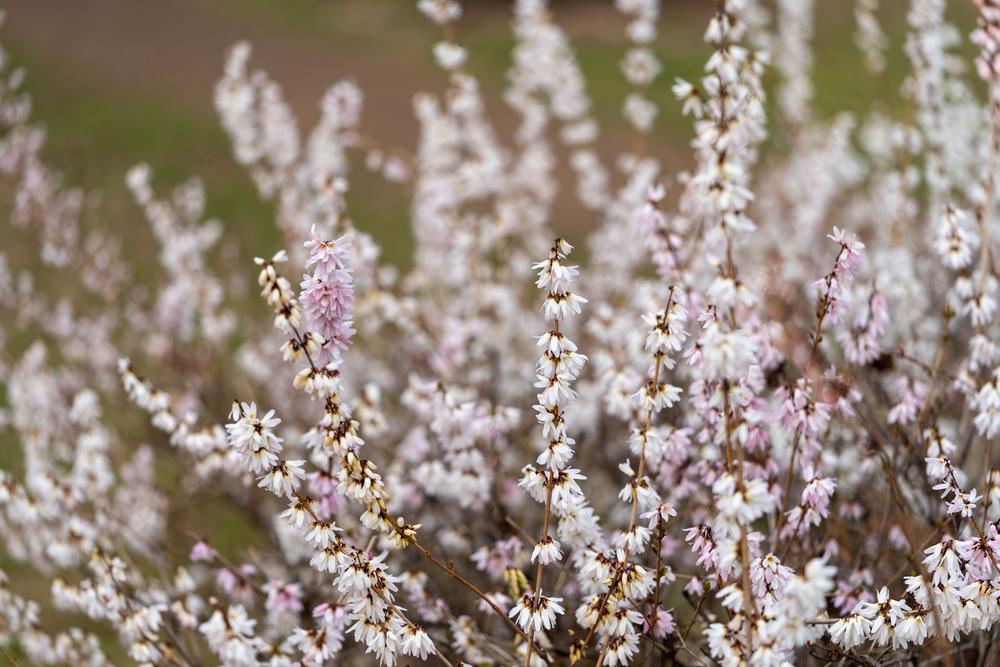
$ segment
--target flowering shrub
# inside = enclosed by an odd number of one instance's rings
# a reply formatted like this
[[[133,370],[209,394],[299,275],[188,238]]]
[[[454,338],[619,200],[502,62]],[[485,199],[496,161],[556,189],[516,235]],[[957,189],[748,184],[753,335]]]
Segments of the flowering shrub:
[[[719,0],[707,29],[704,76],[672,86],[693,127],[693,169],[669,175],[645,145],[658,111],[649,93],[662,69],[651,49],[660,17],[658,0],[616,0],[628,20],[624,114],[635,139],[611,167],[595,151],[597,130],[574,53],[543,0],[517,0],[513,9],[514,52],[504,99],[518,123],[509,144],[494,131],[454,30],[462,10],[455,0],[419,0],[418,8],[443,31],[433,56],[448,78],[445,93],[416,97],[416,152],[381,144],[361,130],[362,95],[352,82],[336,83],[323,98],[318,126],[303,136],[276,82],[249,67],[249,45],[231,50],[215,98],[222,123],[261,197],[271,202],[286,249],[255,261],[261,301],[244,303],[249,262],[231,270],[219,250],[223,227],[204,216],[204,193],[196,180],[160,196],[146,164],[129,171],[126,181],[158,244],[157,282],[142,286],[112,227],[83,222],[86,194],[65,187],[43,157],[44,132],[33,122],[20,71],[7,67],[0,88],[0,170],[10,211],[0,263],[5,469],[0,471],[0,649],[13,664],[225,665],[412,664],[587,665],[996,664],[1000,659],[1000,471],[992,469],[1000,424],[1000,351],[997,346],[996,183],[1000,94],[1000,3],[978,0],[974,67],[961,58],[963,37],[945,18],[945,0],[912,0],[907,16],[905,114],[819,117],[812,105],[812,0]],[[351,168],[358,161],[413,197],[414,266],[403,274],[380,260],[378,245],[348,210]],[[557,239],[547,224],[564,158],[596,226],[586,239]],[[873,73],[886,65],[876,0],[857,1],[857,43]],[[241,517],[247,545],[225,546],[218,534],[177,531],[190,513]],[[586,249],[580,268],[571,242]]]

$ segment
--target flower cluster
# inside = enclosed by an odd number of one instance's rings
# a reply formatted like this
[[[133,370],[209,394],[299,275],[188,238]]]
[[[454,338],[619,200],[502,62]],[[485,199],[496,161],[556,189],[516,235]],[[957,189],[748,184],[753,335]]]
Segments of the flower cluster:
[[[339,362],[342,353],[354,332],[351,319],[353,308],[353,281],[347,261],[347,255],[350,251],[350,237],[346,235],[329,242],[314,238],[305,244],[310,253],[306,264],[313,267],[313,272],[302,281],[300,298],[308,330],[322,338],[315,360],[318,365],[325,366],[332,362]]]
[[[635,130],[640,133],[650,133],[657,114],[657,106],[649,99],[647,91],[662,69],[662,65],[650,47],[655,41],[657,36],[657,24],[660,12],[660,0],[616,0],[617,9],[631,18],[625,31],[631,45],[621,64],[623,74],[633,90],[625,99],[623,109],[625,117]]]
[[[528,634],[525,662],[529,662],[533,650],[532,639],[536,632],[552,630],[558,615],[564,613],[563,599],[542,595],[543,567],[563,558],[562,545],[550,535],[551,516],[570,517],[570,522],[579,524],[578,514],[587,510],[586,501],[578,481],[583,479],[580,471],[568,465],[574,453],[575,440],[568,435],[566,409],[578,394],[571,386],[580,374],[587,360],[562,330],[570,316],[581,314],[581,305],[588,300],[570,290],[579,273],[578,267],[564,263],[573,247],[563,239],[556,239],[550,250],[548,259],[533,265],[538,271],[536,286],[547,293],[543,306],[544,319],[553,327],[537,340],[542,353],[536,365],[537,403],[533,406],[542,429],[542,438],[548,442],[535,461],[540,468],[529,465],[524,468],[520,484],[536,502],[545,504],[542,533],[531,554],[531,561],[537,563],[534,585],[518,599],[510,614]],[[564,529],[561,519],[560,532],[565,531],[567,542],[575,543],[582,538]],[[586,524],[575,526],[574,532],[587,531]]]
[[[979,0],[964,38],[945,0],[910,0],[906,15],[906,74],[899,102],[828,116],[830,96],[812,70],[818,17],[854,11],[858,47],[873,74],[892,78],[878,1],[722,0],[686,10],[654,0],[616,0],[628,39],[622,60],[628,141],[605,163],[620,134],[600,138],[581,65],[557,18],[571,3],[513,2],[511,63],[502,97],[513,118],[499,124],[458,35],[464,7],[456,0],[418,0],[415,7],[429,20],[443,92],[416,95],[417,134],[407,148],[387,145],[364,132],[361,88],[339,81],[323,95],[315,128],[303,132],[277,81],[252,67],[249,45],[237,44],[226,59],[214,100],[237,160],[268,203],[284,250],[256,260],[256,290],[244,236],[213,219],[204,186],[191,179],[165,195],[144,163],[123,175],[153,248],[136,247],[117,211],[83,216],[97,196],[61,185],[17,70],[0,57],[0,206],[7,206],[0,265],[0,655],[13,664],[319,667],[323,665],[676,665],[994,664],[1000,616],[1000,348],[998,341],[998,4]],[[679,112],[694,119],[691,170],[670,173],[653,129],[663,119],[659,29],[705,11],[703,73],[672,85]],[[360,166],[412,198],[413,266],[388,265],[364,218],[351,219],[347,194]],[[567,182],[592,226],[556,224],[574,203]]]

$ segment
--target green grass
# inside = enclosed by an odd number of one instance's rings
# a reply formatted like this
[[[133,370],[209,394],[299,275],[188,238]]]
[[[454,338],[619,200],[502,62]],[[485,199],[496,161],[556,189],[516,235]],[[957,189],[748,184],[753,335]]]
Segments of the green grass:
[[[229,141],[213,117],[206,117],[148,90],[128,94],[96,89],[73,79],[60,63],[52,63],[34,53],[26,53],[14,45],[11,49],[14,61],[28,70],[26,88],[34,100],[34,115],[48,131],[44,154],[50,165],[62,172],[68,185],[80,186],[101,197],[91,214],[91,223],[109,224],[122,233],[125,242],[140,249],[150,247],[150,239],[141,210],[134,204],[124,182],[127,169],[140,162],[149,162],[154,170],[154,185],[159,195],[167,196],[174,185],[196,175],[206,183],[206,215],[219,218],[249,253],[270,252],[278,242],[269,204],[260,202],[245,172],[230,157]]]
[[[232,159],[230,143],[214,115],[202,114],[150,90],[126,95],[113,91],[97,90],[72,78],[60,64],[18,49],[16,44],[10,49],[14,60],[29,72],[25,88],[34,100],[33,117],[39,119],[48,132],[44,154],[48,162],[63,173],[66,184],[82,187],[100,198],[85,213],[83,224],[111,225],[130,251],[152,261],[153,242],[145,219],[123,183],[127,169],[140,162],[147,162],[154,168],[154,186],[159,196],[167,196],[174,186],[195,175],[206,183],[206,216],[221,219],[230,238],[238,239],[244,259],[271,254],[281,245],[271,203],[261,201],[245,170]],[[356,226],[374,235],[382,245],[387,260],[407,267],[412,243],[409,231],[406,187],[388,185],[381,179],[358,168],[349,200]],[[146,273],[138,278],[147,284],[155,277]]]

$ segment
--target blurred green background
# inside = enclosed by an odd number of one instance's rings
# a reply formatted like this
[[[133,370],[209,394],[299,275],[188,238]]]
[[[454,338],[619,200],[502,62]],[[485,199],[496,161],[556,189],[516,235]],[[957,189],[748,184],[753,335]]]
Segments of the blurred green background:
[[[209,214],[220,217],[250,254],[270,252],[278,242],[268,207],[259,203],[245,174],[231,158],[228,142],[216,120],[211,97],[227,48],[241,38],[254,44],[253,64],[268,71],[280,83],[306,131],[317,117],[317,102],[327,86],[344,77],[357,81],[366,92],[364,128],[384,141],[412,149],[415,138],[410,99],[418,90],[441,91],[445,80],[430,56],[439,31],[419,14],[411,0],[7,0],[0,39],[18,64],[28,68],[28,88],[36,102],[36,115],[49,129],[48,157],[71,183],[101,193],[97,213],[123,229],[142,222],[123,185],[124,171],[141,160],[153,165],[159,190],[195,174],[206,180]],[[902,105],[898,89],[908,67],[902,49],[907,1],[883,0],[880,12],[884,29],[892,39],[886,75],[877,79],[867,74],[853,42],[853,0],[822,0],[817,3],[816,64],[816,107],[821,114],[863,110],[877,103],[897,112]],[[552,13],[572,38],[603,132],[599,148],[609,160],[630,143],[620,111],[627,87],[617,66],[625,50],[624,19],[609,0],[555,0]],[[657,50],[665,68],[653,92],[661,110],[651,148],[672,168],[689,164],[690,120],[683,118],[668,88],[676,76],[696,78],[709,52],[700,38],[714,5],[710,0],[664,0]],[[457,37],[470,51],[469,69],[479,76],[501,135],[512,126],[501,97],[511,48],[509,0],[467,0]],[[356,223],[383,243],[388,260],[406,267],[411,246],[405,190],[360,173],[354,180],[350,203]],[[567,195],[557,204],[553,222],[562,232],[589,224],[590,218]],[[974,12],[970,2],[955,2],[949,10],[965,35],[972,27]]]

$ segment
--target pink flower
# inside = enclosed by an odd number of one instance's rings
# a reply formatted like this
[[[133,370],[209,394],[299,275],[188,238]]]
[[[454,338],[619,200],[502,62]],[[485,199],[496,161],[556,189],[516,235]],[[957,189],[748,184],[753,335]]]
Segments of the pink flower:
[[[249,578],[256,573],[256,569],[253,565],[247,564],[243,564],[235,571],[225,568],[221,568],[217,571],[216,580],[220,588],[233,598],[247,600],[251,598],[253,592],[250,585]]]
[[[332,241],[325,241],[315,237],[304,245],[311,251],[306,266],[314,266],[313,273],[305,277],[301,284],[301,300],[308,329],[324,337],[324,343],[314,362],[319,366],[325,366],[332,362],[339,363],[342,353],[347,347],[354,332],[352,317],[354,297],[353,280],[348,262],[351,240],[349,234]]]
[[[838,259],[834,269],[834,274],[846,278],[852,277],[855,271],[860,264],[863,258],[863,254],[864,244],[856,240],[856,236],[837,227],[833,227],[833,233],[827,237],[841,245],[842,251]]]
[[[285,584],[276,580],[269,580],[263,588],[267,595],[265,606],[268,613],[297,615],[302,609],[302,592],[301,585],[297,583]]]
[[[699,554],[697,565],[704,566],[709,570],[717,565],[718,557],[717,547],[712,537],[711,528],[703,523],[702,525],[684,529],[686,533],[685,540],[691,544],[692,551]]]
[[[204,561],[213,561],[218,555],[218,553],[204,541],[198,541],[192,548],[189,556],[190,560],[197,562]]]
[[[662,639],[673,632],[675,628],[675,623],[671,612],[658,607],[656,610],[656,618],[652,628],[652,634],[655,638]],[[649,619],[644,619],[643,628],[644,633],[650,633]]]

